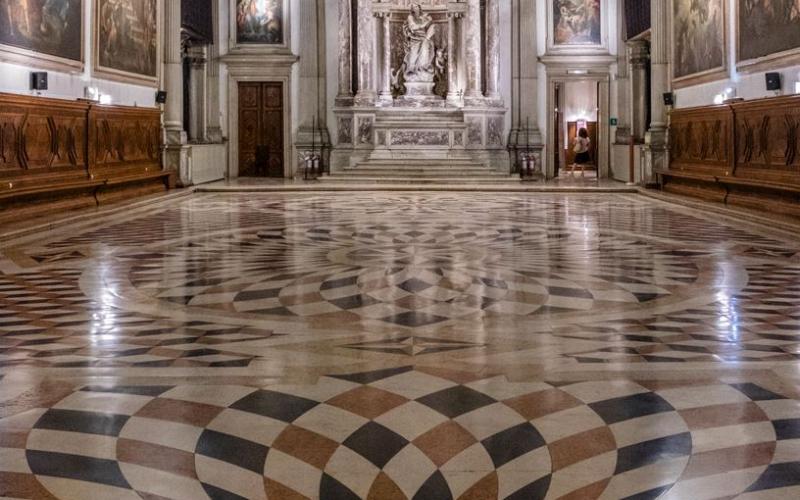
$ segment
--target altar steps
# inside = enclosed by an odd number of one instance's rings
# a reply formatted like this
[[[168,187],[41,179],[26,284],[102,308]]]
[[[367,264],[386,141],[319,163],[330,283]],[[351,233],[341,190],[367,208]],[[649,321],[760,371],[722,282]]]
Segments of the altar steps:
[[[326,182],[402,183],[406,184],[467,183],[506,183],[517,178],[506,173],[495,171],[486,166],[469,159],[432,159],[407,158],[403,159],[368,159],[352,167],[347,167],[322,178]]]
[[[333,175],[321,177],[319,180],[324,183],[333,184],[376,184],[393,185],[397,184],[416,185],[447,185],[452,184],[463,185],[467,184],[484,185],[496,184],[503,185],[513,182],[519,182],[519,177],[508,175],[486,176],[431,176],[427,175],[423,176],[414,175],[404,176],[344,176],[331,174]]]

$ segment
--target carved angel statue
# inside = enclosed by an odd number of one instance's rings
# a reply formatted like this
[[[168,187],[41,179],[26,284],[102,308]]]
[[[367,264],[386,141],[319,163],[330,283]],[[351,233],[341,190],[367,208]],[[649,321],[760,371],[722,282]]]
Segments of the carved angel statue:
[[[433,39],[436,32],[436,27],[430,15],[424,12],[420,4],[415,4],[412,8],[403,29],[406,40],[406,53],[404,61],[405,70],[404,75],[406,82],[426,82],[433,81],[434,71],[434,59],[436,55],[436,51]]]

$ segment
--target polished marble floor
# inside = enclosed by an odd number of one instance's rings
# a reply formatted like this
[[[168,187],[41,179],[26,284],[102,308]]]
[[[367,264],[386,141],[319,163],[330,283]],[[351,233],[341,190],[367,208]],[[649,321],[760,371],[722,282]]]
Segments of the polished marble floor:
[[[800,498],[800,236],[706,211],[693,210],[632,194],[355,192],[351,193],[201,193],[136,208],[99,220],[83,221],[3,243],[0,259],[0,498],[49,499],[375,499],[777,499]]]

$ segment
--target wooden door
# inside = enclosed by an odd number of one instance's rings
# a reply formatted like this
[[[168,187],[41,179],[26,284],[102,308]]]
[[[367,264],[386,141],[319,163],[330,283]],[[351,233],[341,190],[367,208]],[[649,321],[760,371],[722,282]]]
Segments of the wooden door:
[[[284,177],[284,144],[283,127],[284,121],[283,86],[282,82],[239,82],[239,176],[276,177]]]

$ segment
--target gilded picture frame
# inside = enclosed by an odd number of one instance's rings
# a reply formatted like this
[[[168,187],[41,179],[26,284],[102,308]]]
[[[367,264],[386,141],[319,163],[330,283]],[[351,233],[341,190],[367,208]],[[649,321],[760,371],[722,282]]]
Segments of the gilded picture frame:
[[[744,54],[742,47],[742,38],[749,35],[752,39],[754,34],[743,32],[743,24],[747,16],[742,13],[741,0],[735,0],[736,30],[735,38],[736,64],[737,71],[746,72],[754,72],[780,69],[784,67],[800,64],[800,16],[793,20],[780,16],[778,17],[795,23],[789,27],[790,34],[798,30],[797,39],[788,47],[776,47],[772,50],[766,50],[761,54]],[[798,11],[796,15],[800,14],[800,0],[795,0],[795,7]],[[784,36],[780,31],[773,28],[776,38],[780,38]]]
[[[726,0],[709,0],[699,3],[688,0],[673,0],[670,4],[669,15],[671,29],[670,33],[671,61],[671,75],[673,88],[677,89],[710,82],[726,78],[730,65],[728,54],[729,36],[728,22],[729,11]],[[693,46],[690,50],[690,42],[700,46],[698,40],[704,41],[696,33],[689,33],[689,25],[676,18],[676,12],[679,5],[685,8],[688,4],[701,8],[712,7],[711,12],[705,15],[715,16],[717,12],[720,17],[711,17],[705,36],[706,43],[712,37],[720,36],[715,39],[713,44],[706,44],[713,53],[703,55]],[[699,60],[709,59],[713,62],[706,67],[694,60],[694,66],[690,63],[680,64],[686,54],[695,55],[700,54]],[[714,30],[710,23],[715,20],[717,24]],[[689,43],[682,43],[681,39],[690,40]],[[698,12],[694,15],[703,15]]]
[[[290,0],[266,0],[263,5],[256,0],[229,0],[230,11],[229,42],[232,52],[288,52],[290,48],[291,35],[290,18]],[[262,7],[271,10],[263,12],[259,11]]]
[[[547,53],[580,54],[608,54],[608,2],[604,0],[545,0],[547,13]],[[582,14],[577,21],[568,21],[564,16],[564,8],[568,10],[575,6],[579,6]],[[588,31],[588,34],[564,33],[564,26],[568,26],[571,30],[575,30],[574,26],[576,22],[584,26],[581,31]],[[556,13],[556,3],[567,2],[560,9]],[[598,20],[592,20],[596,15],[600,15]],[[596,4],[596,10],[592,7]]]
[[[93,74],[98,77],[116,81],[154,87],[158,86],[161,71],[162,53],[162,0],[94,0],[93,51]],[[136,31],[125,23],[135,22],[141,25]],[[138,40],[133,37],[133,32],[144,33],[142,39]]]
[[[12,0],[6,0],[0,7],[0,30],[4,31],[0,36],[0,60],[16,64],[69,73],[81,73],[85,66],[85,21],[88,4],[87,0],[73,0],[78,5],[62,12],[46,14],[38,10],[34,12],[20,12],[19,9],[30,9],[28,4],[17,4]],[[59,54],[54,47],[45,47],[41,38],[59,36],[59,44],[66,43],[68,48]],[[19,22],[23,15],[27,16],[24,29],[20,29]],[[32,31],[36,31],[40,40],[31,39]],[[59,34],[59,30],[69,29],[69,33]],[[39,7],[43,10],[45,5],[40,1]],[[23,31],[30,33],[25,35]]]

